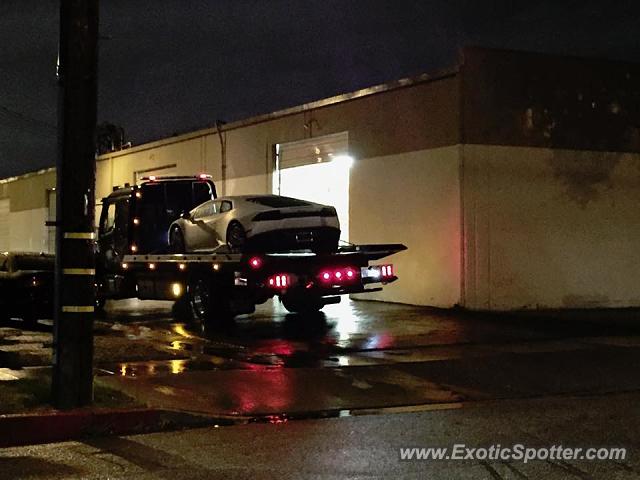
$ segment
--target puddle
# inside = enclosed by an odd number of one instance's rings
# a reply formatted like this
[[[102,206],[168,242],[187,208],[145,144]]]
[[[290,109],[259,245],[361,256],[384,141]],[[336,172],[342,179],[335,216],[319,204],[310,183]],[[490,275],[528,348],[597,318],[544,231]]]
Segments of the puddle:
[[[261,365],[284,366],[285,364],[282,358],[274,354],[267,354],[263,355],[257,355],[239,356],[238,359],[249,363]]]
[[[219,357],[209,357],[207,358],[185,359],[175,359],[163,361],[154,361],[126,362],[111,364],[101,364],[96,366],[96,373],[100,376],[106,376],[115,375],[125,377],[152,376],[159,375],[177,375],[192,371],[228,370],[231,369],[251,369],[249,365],[241,363],[235,360]]]
[[[458,409],[463,408],[464,404],[458,401],[453,403],[435,403],[411,405],[388,407],[373,408],[325,410],[305,412],[258,415],[252,417],[246,420],[246,423],[261,423],[282,424],[290,421],[354,417],[358,416],[422,412],[443,410]]]
[[[184,351],[192,351],[194,350],[194,346],[192,344],[183,342],[181,341],[174,341],[170,342],[169,347],[171,350]]]
[[[261,423],[282,424],[290,421],[337,418],[355,416],[351,410],[342,410],[327,410],[307,412],[293,413],[270,414],[253,416],[247,420],[247,423]]]

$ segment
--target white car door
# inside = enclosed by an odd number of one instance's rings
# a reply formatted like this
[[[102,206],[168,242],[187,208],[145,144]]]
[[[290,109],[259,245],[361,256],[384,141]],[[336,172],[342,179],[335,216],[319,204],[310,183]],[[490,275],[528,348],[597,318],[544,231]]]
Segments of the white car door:
[[[226,233],[226,225],[223,225],[226,216],[223,214],[230,210],[231,202],[216,200],[207,204],[207,209],[204,215],[200,219],[196,221],[198,232],[197,236],[198,240],[198,246],[193,250],[211,250],[226,242],[224,236]]]
[[[211,248],[207,246],[211,243],[211,233],[208,228],[209,219],[217,213],[216,205],[214,201],[210,201],[196,208],[188,224],[185,238],[189,251],[196,251]]]

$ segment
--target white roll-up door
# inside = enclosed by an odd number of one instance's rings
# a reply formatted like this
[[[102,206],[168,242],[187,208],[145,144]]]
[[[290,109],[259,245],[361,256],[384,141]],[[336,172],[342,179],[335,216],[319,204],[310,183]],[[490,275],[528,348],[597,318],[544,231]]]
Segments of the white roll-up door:
[[[10,199],[0,199],[0,252],[8,251],[10,242],[10,222],[9,218],[10,212]]]
[[[273,192],[280,195],[293,197],[333,206],[337,209],[341,227],[341,236],[342,240],[348,241],[349,231],[349,188],[351,160],[348,147],[348,133],[344,132],[300,141],[281,144],[277,145],[276,167],[273,178]]]

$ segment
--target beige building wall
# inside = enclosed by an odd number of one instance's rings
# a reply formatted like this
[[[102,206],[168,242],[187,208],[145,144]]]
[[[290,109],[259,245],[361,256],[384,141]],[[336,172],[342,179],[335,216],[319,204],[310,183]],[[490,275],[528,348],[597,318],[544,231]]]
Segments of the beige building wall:
[[[640,200],[640,155],[599,152],[558,150],[540,148],[467,145],[463,149],[464,272],[463,305],[472,309],[499,310],[538,308],[640,307],[640,221],[638,215]]]
[[[10,224],[9,247],[9,251],[46,252],[49,250],[48,241],[48,228],[45,223],[48,219],[48,208],[39,208],[10,212],[9,219]]]
[[[135,182],[135,172],[176,165],[178,175],[187,175],[200,172],[211,174],[216,182],[219,195],[232,195],[271,192],[275,145],[347,131],[350,139],[350,153],[356,158],[368,158],[457,144],[460,138],[459,123],[460,79],[453,73],[443,78],[411,84],[401,85],[394,89],[338,101],[325,101],[301,107],[290,113],[284,112],[223,126],[221,135],[214,128],[162,140],[100,157],[98,162],[96,196],[102,197],[109,193],[114,185]],[[221,139],[226,148],[226,171],[223,176],[223,165]]]
[[[138,147],[134,149],[121,151],[99,157],[97,164],[96,179],[96,199],[103,198],[111,192],[114,186],[121,186],[127,183],[132,184],[136,183],[136,174],[168,167],[175,167],[177,175],[192,175],[202,171],[204,163],[203,138],[197,137],[184,140],[177,139],[173,142],[155,143]]]
[[[460,146],[454,146],[359,160],[352,167],[350,189],[350,240],[355,243],[404,243],[409,249],[379,262],[392,262],[401,280],[385,287],[382,292],[354,296],[360,298],[442,307],[451,307],[460,303],[461,267]]]
[[[0,183],[0,198],[8,198],[10,202],[10,211],[8,219],[9,234],[8,249],[12,251],[48,251],[48,228],[44,225],[48,218],[48,190],[55,188],[56,180],[54,169],[50,169],[30,174]]]
[[[136,182],[136,173],[168,168],[177,175],[189,175],[202,172],[212,174],[220,196],[271,192],[275,145],[348,131],[350,154],[356,159],[351,174],[350,226],[352,241],[371,243],[380,242],[407,243],[409,250],[390,259],[397,267],[401,280],[380,294],[366,295],[372,299],[448,307],[460,302],[460,232],[459,147],[460,133],[459,105],[460,79],[454,72],[441,79],[402,83],[384,91],[373,89],[364,95],[307,105],[294,110],[221,127],[223,133],[210,129],[170,138],[101,156],[97,161],[96,202],[111,193],[113,186]],[[28,249],[39,250],[38,245],[46,246],[46,231],[42,227],[46,218],[46,189],[55,186],[55,172],[51,172],[2,185],[12,199],[11,210],[22,226],[12,230],[13,237]],[[225,162],[222,155],[221,140],[225,147]]]
[[[11,199],[11,211],[16,212],[32,209],[47,208],[47,190],[56,187],[56,176],[54,168],[44,171],[26,175],[5,183],[2,186],[6,196]]]
[[[297,140],[305,138],[304,116],[303,112],[275,119],[238,128],[231,128],[222,134],[226,149],[226,181],[222,180],[222,165],[220,139],[218,134],[214,134],[209,137],[214,145],[213,152],[214,178],[219,186],[218,190],[220,195],[237,195],[253,193],[272,193],[272,174],[275,167],[274,149],[276,144]],[[208,165],[212,164],[210,159]]]

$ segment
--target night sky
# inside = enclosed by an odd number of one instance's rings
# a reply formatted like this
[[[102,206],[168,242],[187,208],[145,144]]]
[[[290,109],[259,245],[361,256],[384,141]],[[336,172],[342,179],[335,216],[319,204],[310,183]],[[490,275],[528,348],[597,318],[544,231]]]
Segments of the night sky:
[[[456,65],[459,47],[473,45],[640,61],[639,23],[640,5],[635,1],[429,0],[407,1],[399,0],[101,0],[99,122],[106,121],[124,127],[127,139],[137,144],[213,125],[217,119],[232,121],[385,82]],[[58,2],[51,0],[0,0],[0,178],[54,165],[56,154],[56,96],[55,67],[58,37]]]

